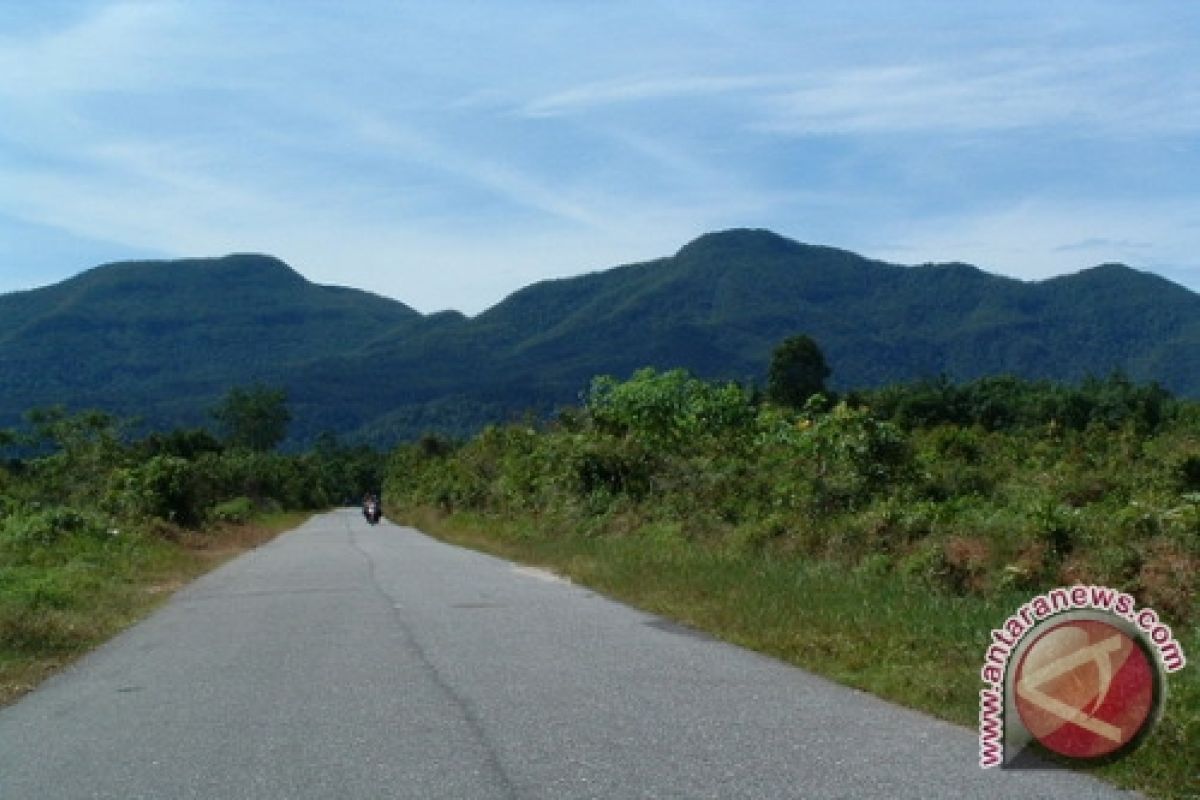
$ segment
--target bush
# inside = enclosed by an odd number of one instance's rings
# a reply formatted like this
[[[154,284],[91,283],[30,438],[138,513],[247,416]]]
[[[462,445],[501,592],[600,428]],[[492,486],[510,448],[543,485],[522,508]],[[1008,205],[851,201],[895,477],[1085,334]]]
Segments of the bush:
[[[217,522],[239,524],[247,522],[252,518],[255,512],[255,507],[252,499],[242,496],[218,504],[210,510],[209,516],[212,520]]]
[[[586,409],[595,428],[605,434],[618,437],[629,436],[651,449],[675,453],[695,450],[716,439],[728,440],[732,436],[748,431],[755,416],[755,411],[746,393],[738,385],[709,383],[695,378],[682,369],[659,373],[652,369],[642,369],[629,380],[622,383],[610,377],[595,378],[586,396]]]
[[[65,507],[58,507],[12,514],[6,517],[0,525],[0,547],[13,551],[53,547],[69,537],[79,536],[101,539],[109,537],[114,528],[110,519],[97,512]]]
[[[212,492],[204,473],[198,470],[193,462],[175,455],[156,455],[133,467],[116,471],[112,481],[114,485],[107,496],[109,508],[136,517],[161,519],[183,525],[194,525],[201,521]]]
[[[1193,405],[1154,406],[1155,393],[1110,380],[1077,388],[995,379],[961,387],[946,382],[931,384],[906,407],[904,390],[865,395],[871,405],[828,404],[819,397],[799,412],[768,404],[755,406],[737,386],[700,381],[684,372],[642,370],[625,383],[602,377],[592,383],[584,408],[561,413],[557,424],[492,427],[460,446],[428,441],[398,448],[389,461],[384,493],[398,511],[427,505],[449,512],[478,512],[542,529],[626,537],[633,530],[655,532],[653,547],[663,538],[724,552],[821,559],[849,571],[893,571],[946,593],[988,595],[998,590],[1039,591],[1066,581],[1097,582],[1150,593],[1186,621],[1196,617],[1192,591],[1172,591],[1200,559],[1200,492],[1191,489],[1198,452]],[[907,429],[881,416],[880,396],[924,420],[943,417],[929,426]]]

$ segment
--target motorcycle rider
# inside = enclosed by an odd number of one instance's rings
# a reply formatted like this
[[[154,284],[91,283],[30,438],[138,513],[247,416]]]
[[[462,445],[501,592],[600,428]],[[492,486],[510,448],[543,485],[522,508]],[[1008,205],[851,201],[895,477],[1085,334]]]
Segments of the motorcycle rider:
[[[375,523],[379,521],[381,511],[378,497],[369,491],[364,497],[362,510],[365,518],[371,523]]]

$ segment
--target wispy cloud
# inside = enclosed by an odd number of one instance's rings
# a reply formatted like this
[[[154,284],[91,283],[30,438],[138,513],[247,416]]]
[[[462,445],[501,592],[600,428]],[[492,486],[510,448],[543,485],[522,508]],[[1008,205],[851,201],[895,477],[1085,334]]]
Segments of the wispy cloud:
[[[30,38],[0,37],[0,96],[21,97],[72,94],[93,91],[115,91],[144,89],[157,84],[162,79],[163,69],[153,69],[155,63],[186,49],[185,27],[186,11],[180,4],[168,1],[158,3],[122,2],[101,6],[93,13],[47,34]]]
[[[661,100],[672,98],[712,96],[785,85],[788,79],[777,76],[725,76],[716,75],[699,77],[637,77],[596,82],[572,87],[532,100],[523,106],[522,112],[532,117],[549,117],[581,112],[612,105]]]
[[[1171,85],[1148,90],[1148,81],[1161,81],[1161,71],[1146,63],[1155,49],[1145,45],[1049,53],[1032,50],[1005,50],[950,60],[938,59],[818,71],[797,80],[796,87],[766,99],[766,116],[754,126],[763,131],[793,134],[962,133],[1045,129],[1061,125],[1074,134],[1087,130],[1104,133],[1183,133],[1200,131],[1200,76],[1190,73],[1170,77]]]
[[[635,76],[580,84],[536,97],[520,106],[520,112],[531,117],[559,117],[601,112],[612,106],[637,106],[650,110],[664,100],[738,98],[742,129],[778,134],[852,135],[894,133],[996,133],[1063,126],[1105,134],[1184,134],[1200,131],[1200,74],[1186,70],[1165,76],[1160,64],[1170,46],[1141,43],[1127,45],[997,48],[972,53],[893,58],[877,54],[863,62],[768,73],[691,76]]]
[[[386,157],[397,158],[451,175],[458,179],[483,188],[510,203],[540,212],[554,218],[592,227],[600,226],[601,221],[597,214],[577,198],[501,161],[459,150],[412,126],[383,118],[360,109],[352,115],[355,120],[354,128],[363,146],[378,150]]]
[[[1090,252],[1098,250],[1133,252],[1144,252],[1153,249],[1152,243],[1145,241],[1137,241],[1125,239],[1114,239],[1107,237],[1090,237],[1081,240],[1060,245],[1054,248],[1054,252],[1062,253],[1083,252]]]

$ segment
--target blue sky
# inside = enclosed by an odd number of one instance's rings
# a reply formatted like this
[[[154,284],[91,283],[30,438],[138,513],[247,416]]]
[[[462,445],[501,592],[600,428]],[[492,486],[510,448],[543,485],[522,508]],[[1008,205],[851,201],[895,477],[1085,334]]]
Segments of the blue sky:
[[[67,2],[0,2],[0,292],[46,285],[108,260],[266,252],[283,258],[311,280],[370,289],[428,312],[450,307],[475,314],[527,283],[663,256],[708,230],[749,225],[899,263],[965,261],[997,273],[1033,280],[1118,260],[1200,290],[1200,2],[807,2],[595,0],[276,2]]]

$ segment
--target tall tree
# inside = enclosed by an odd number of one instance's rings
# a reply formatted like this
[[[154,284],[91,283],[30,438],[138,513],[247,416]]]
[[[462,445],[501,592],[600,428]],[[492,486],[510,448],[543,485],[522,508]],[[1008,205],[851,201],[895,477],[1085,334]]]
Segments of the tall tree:
[[[801,407],[813,395],[826,392],[825,381],[831,373],[824,356],[816,342],[808,335],[796,335],[786,339],[777,346],[773,352],[768,375],[768,397],[775,403],[796,408]]]
[[[249,387],[234,387],[211,413],[221,427],[227,445],[263,452],[272,450],[282,442],[286,435],[291,416],[285,391],[256,384]]]

